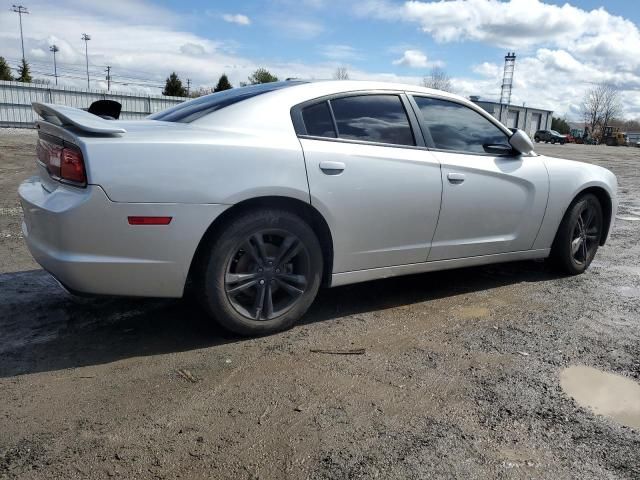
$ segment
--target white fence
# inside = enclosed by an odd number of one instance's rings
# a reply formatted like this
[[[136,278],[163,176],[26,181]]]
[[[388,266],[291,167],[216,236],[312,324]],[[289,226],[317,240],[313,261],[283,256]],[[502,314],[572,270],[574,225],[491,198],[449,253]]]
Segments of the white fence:
[[[38,117],[32,109],[31,102],[55,103],[87,110],[92,102],[105,99],[114,100],[122,105],[121,119],[141,119],[152,113],[162,110],[179,103],[183,102],[186,98],[178,97],[142,95],[133,93],[112,92],[97,90],[87,90],[48,85],[33,84],[9,81],[0,81],[0,127],[11,127],[34,128],[34,122]]]

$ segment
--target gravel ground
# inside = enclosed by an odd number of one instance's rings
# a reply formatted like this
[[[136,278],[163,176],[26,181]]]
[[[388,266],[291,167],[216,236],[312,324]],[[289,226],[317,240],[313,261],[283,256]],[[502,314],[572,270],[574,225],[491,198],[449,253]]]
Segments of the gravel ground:
[[[585,275],[569,278],[556,276],[545,263],[525,262],[412,276],[323,291],[302,324],[287,332],[264,338],[244,340],[225,334],[185,301],[78,299],[65,294],[31,259],[20,234],[20,212],[15,192],[19,182],[33,171],[34,133],[0,131],[0,478],[156,478],[309,479],[514,478],[585,479],[640,478],[640,433],[580,407],[560,389],[559,375],[562,367],[584,364],[640,381],[640,220],[640,149],[576,145],[537,147],[541,153],[602,164],[619,176],[621,206],[613,235]],[[364,355],[331,355],[309,352],[315,348],[365,348]]]

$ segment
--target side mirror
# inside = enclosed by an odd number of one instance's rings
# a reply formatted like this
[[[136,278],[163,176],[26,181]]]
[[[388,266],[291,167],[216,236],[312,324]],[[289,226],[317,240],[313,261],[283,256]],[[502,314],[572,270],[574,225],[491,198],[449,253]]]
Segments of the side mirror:
[[[516,129],[509,139],[509,142],[513,149],[522,154],[527,154],[533,151],[534,147],[532,142],[528,135],[523,131],[519,129]]]

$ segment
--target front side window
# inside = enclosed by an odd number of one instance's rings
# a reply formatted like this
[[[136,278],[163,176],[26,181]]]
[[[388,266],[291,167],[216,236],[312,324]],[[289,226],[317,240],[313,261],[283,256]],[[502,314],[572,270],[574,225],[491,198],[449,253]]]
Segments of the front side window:
[[[461,104],[445,100],[415,96],[415,100],[421,113],[423,121],[429,131],[436,149],[460,151],[481,154],[489,153],[494,154],[499,151],[510,152],[511,148],[506,133],[479,113]]]
[[[406,112],[399,96],[395,95],[381,95],[376,94],[345,97],[330,100],[340,138],[391,144],[414,146],[415,142]]]

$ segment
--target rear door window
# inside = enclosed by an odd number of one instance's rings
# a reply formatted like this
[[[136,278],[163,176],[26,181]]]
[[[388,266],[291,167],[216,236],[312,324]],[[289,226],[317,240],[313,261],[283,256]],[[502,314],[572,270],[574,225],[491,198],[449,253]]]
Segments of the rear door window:
[[[337,137],[328,103],[327,101],[304,108],[302,111],[302,115],[308,135],[333,138]]]
[[[337,126],[339,138],[349,139],[380,143],[414,146],[415,141],[408,117],[400,97],[392,94],[372,94],[337,98],[331,100],[331,105]]]

